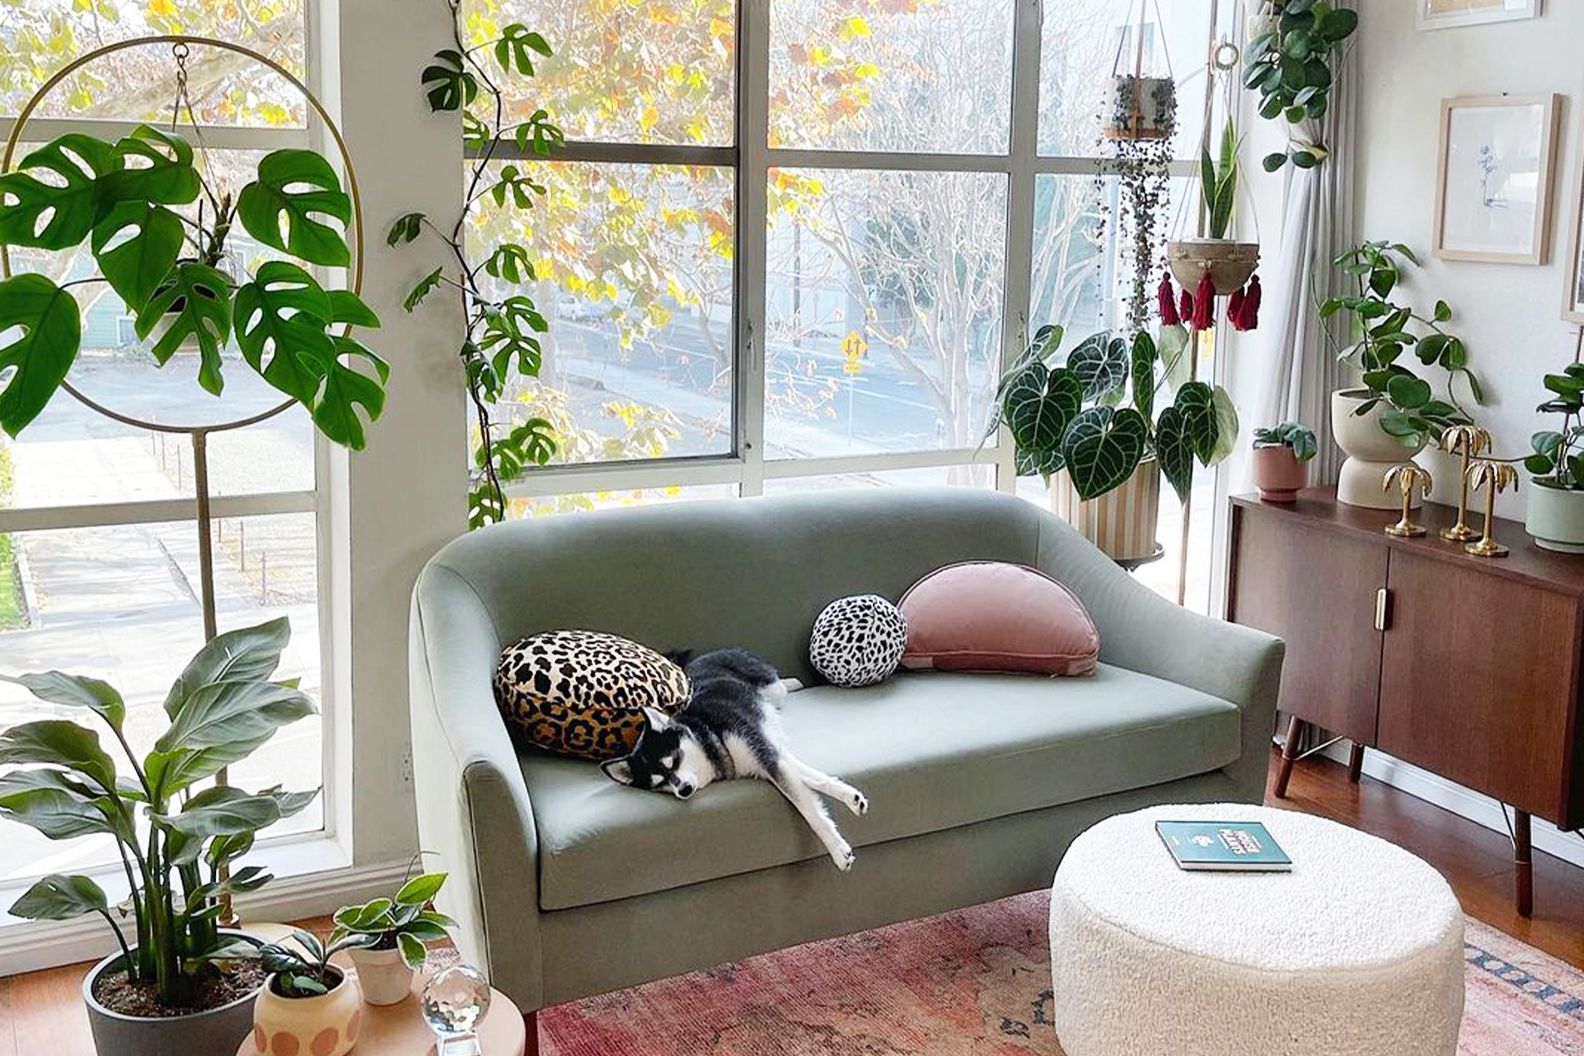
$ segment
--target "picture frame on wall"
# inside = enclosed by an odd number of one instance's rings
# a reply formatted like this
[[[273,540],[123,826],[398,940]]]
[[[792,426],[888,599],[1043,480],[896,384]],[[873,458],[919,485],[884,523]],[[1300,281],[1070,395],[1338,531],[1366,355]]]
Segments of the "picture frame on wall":
[[[1550,252],[1550,219],[1561,97],[1555,94],[1466,97],[1442,100],[1436,194],[1434,252],[1442,259],[1530,265],[1545,264]]]
[[[1568,284],[1564,296],[1563,318],[1567,321],[1584,326],[1584,176],[1575,188],[1576,195],[1571,216],[1571,234],[1568,263],[1564,271]]]
[[[1542,0],[1416,0],[1416,26],[1419,31],[1435,30],[1534,18],[1542,13]]]

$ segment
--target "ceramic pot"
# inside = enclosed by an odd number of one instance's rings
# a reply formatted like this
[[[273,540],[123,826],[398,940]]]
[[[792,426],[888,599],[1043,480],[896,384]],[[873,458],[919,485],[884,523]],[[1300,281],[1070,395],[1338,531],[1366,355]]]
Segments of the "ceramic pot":
[[[1190,291],[1196,291],[1202,277],[1208,272],[1218,296],[1226,296],[1244,287],[1258,266],[1260,256],[1258,243],[1218,239],[1195,239],[1168,242],[1167,260],[1173,276],[1179,285]]]
[[[413,972],[406,964],[398,948],[386,949],[351,949],[349,954],[356,969],[358,983],[364,1001],[369,1004],[383,1006],[396,1004],[408,997],[411,991]]]
[[[1308,464],[1298,460],[1292,447],[1284,445],[1255,448],[1252,453],[1252,472],[1254,481],[1262,500],[1269,502],[1290,503],[1295,501],[1297,492],[1308,485]]]
[[[173,1052],[185,1056],[233,1056],[247,1037],[253,1019],[256,991],[223,1006],[190,1015],[154,1018],[128,1016],[104,1007],[94,996],[95,983],[106,973],[122,969],[123,956],[117,953],[100,961],[84,978],[82,989],[96,1052],[101,1056],[168,1056]]]
[[[337,977],[335,985],[325,995],[303,998],[286,997],[277,991],[278,976],[271,976],[259,993],[254,1009],[253,1026],[253,1050],[262,1056],[344,1056],[355,1046],[362,1020],[362,1001],[356,979],[331,966]]]
[[[1073,526],[1086,539],[1117,561],[1138,561],[1152,556],[1155,550],[1161,486],[1160,465],[1153,459],[1145,459],[1122,486],[1087,502],[1081,498],[1065,469],[1051,478],[1051,499],[1054,512]]]
[[[1386,475],[1393,466],[1411,461],[1424,447],[1424,442],[1409,446],[1382,430],[1379,423],[1386,404],[1380,403],[1362,416],[1355,412],[1369,399],[1366,390],[1338,390],[1333,394],[1331,412],[1333,434],[1338,445],[1348,456],[1340,469],[1336,499],[1344,504],[1377,509],[1401,509],[1402,494],[1395,489],[1388,491],[1384,483]],[[1416,492],[1412,506],[1417,507],[1422,503]]]
[[[1109,139],[1163,139],[1170,135],[1175,123],[1175,81],[1169,77],[1135,77],[1131,75],[1113,75],[1110,92],[1103,111],[1107,119],[1102,132]]]
[[[1584,492],[1559,488],[1534,481],[1527,495],[1526,527],[1537,546],[1562,553],[1584,554]]]

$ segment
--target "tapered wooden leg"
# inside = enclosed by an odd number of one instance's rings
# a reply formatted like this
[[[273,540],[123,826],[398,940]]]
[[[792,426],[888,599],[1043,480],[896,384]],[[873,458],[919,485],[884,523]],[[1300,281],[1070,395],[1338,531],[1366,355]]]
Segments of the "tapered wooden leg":
[[[1348,768],[1348,778],[1350,782],[1356,784],[1360,782],[1365,750],[1365,746],[1354,742],[1351,746]]]
[[[1527,812],[1515,809],[1513,829],[1515,857],[1515,901],[1518,914],[1526,918],[1532,916],[1533,902],[1533,874],[1531,832],[1531,815]]]
[[[524,1056],[539,1056],[540,1050],[537,1017],[537,1011],[523,1013],[526,1038]]]
[[[1276,781],[1273,792],[1276,798],[1286,798],[1287,789],[1304,726],[1303,720],[1293,715],[1290,719],[1284,743]]]

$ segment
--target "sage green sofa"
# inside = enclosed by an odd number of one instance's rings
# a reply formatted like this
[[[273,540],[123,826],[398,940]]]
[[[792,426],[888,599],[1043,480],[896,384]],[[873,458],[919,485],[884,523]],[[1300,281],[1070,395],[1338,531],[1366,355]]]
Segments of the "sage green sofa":
[[[1090,825],[1115,813],[1166,802],[1261,801],[1284,646],[1276,638],[1183,611],[1142,586],[1050,514],[1015,497],[967,489],[884,489],[621,510],[507,524],[462,537],[441,550],[418,578],[411,614],[411,714],[417,806],[423,848],[438,852],[451,876],[441,906],[457,918],[460,951],[526,1011],[775,949],[1047,887],[1069,841]],[[500,648],[520,636],[551,628],[597,628],[664,650],[746,646],[810,686],[786,699],[786,726],[800,758],[861,788],[872,804],[865,818],[834,812],[858,859],[851,873],[838,872],[801,820],[769,785],[750,781],[717,784],[689,802],[612,784],[595,765],[516,747],[497,711],[490,683]],[[1016,562],[1044,569],[1079,594],[1101,631],[1102,660],[1094,677],[1056,680],[1026,675],[903,673],[872,689],[822,687],[806,661],[807,636],[818,611],[835,597],[871,591],[896,600],[924,572],[968,558]]]

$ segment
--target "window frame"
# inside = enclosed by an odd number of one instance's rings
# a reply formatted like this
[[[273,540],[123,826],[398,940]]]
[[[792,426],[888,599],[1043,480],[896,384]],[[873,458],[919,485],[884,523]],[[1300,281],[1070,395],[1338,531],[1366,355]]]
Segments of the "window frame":
[[[1040,155],[1038,139],[1044,0],[1013,0],[1009,149],[1003,154],[833,150],[769,145],[770,0],[738,0],[737,17],[735,143],[729,146],[568,140],[554,160],[590,164],[697,165],[735,170],[732,444],[728,453],[553,465],[533,469],[507,488],[510,498],[526,499],[585,493],[718,484],[736,485],[740,498],[762,495],[766,481],[855,473],[975,465],[994,466],[997,490],[1016,492],[1015,451],[1004,428],[996,443],[977,447],[775,459],[765,457],[765,357],[762,337],[766,328],[767,182],[772,169],[807,168],[885,172],[936,172],[1002,176],[1007,179],[1007,234],[1003,303],[1002,357],[1027,345],[1031,310],[1036,181],[1045,175],[1094,176],[1111,170],[1101,156]],[[537,161],[508,138],[497,141],[493,156],[499,160]],[[1219,0],[1200,0],[1209,6],[1208,54],[1221,22]],[[1192,176],[1197,165],[1181,157],[1170,164],[1172,177]],[[1208,113],[1212,103],[1210,78],[1206,77],[1203,103]]]

